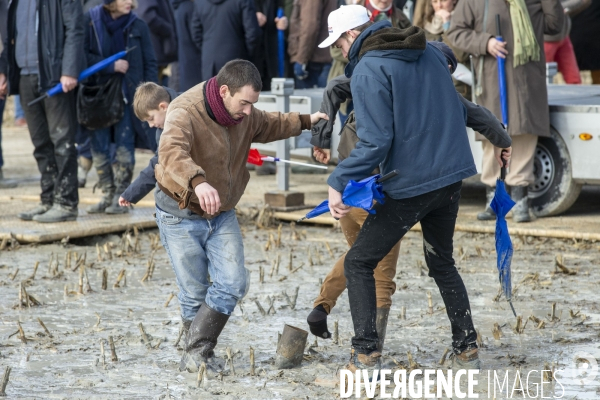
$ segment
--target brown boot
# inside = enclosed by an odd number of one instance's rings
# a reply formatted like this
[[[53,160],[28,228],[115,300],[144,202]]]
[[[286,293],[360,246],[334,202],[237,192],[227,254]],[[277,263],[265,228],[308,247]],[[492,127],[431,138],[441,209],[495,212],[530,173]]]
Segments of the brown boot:
[[[184,345],[184,352],[179,366],[180,371],[197,372],[199,367],[203,362],[208,363],[210,359],[214,357],[214,349],[217,343],[217,340],[228,320],[230,316],[216,311],[203,303],[190,326]]]
[[[374,370],[381,370],[381,353],[377,351],[374,351],[369,354],[359,354],[352,348],[351,354],[351,358],[349,364],[347,365],[347,369],[354,373],[354,372],[359,369],[368,370],[370,377]]]
[[[481,370],[481,362],[478,355],[478,348],[467,350],[457,355],[453,353],[452,360],[452,370],[466,369],[469,370]]]

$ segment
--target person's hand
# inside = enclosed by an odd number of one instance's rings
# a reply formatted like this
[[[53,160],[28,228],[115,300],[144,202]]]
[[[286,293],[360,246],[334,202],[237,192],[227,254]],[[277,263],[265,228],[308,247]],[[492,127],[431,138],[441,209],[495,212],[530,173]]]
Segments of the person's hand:
[[[120,59],[120,60],[115,61],[114,66],[114,71],[120,73],[124,74],[128,71],[129,65],[128,61]]]
[[[318,111],[310,115],[311,125],[313,125],[313,126],[321,119],[329,120],[329,119],[328,115],[322,112]]]
[[[118,201],[120,206],[123,207],[127,207],[131,206],[131,203],[127,200],[120,196]]]
[[[219,211],[221,204],[220,198],[217,190],[212,187],[211,185],[206,182],[203,182],[195,187],[194,191],[198,198],[201,209],[205,212],[210,215],[214,215]]]
[[[313,155],[317,161],[322,162],[320,163],[326,164],[330,161],[330,157],[331,153],[330,149],[318,148],[320,147],[315,146],[313,150]]]
[[[333,188],[329,186],[329,208],[331,213],[333,217],[338,219],[344,216],[350,211],[350,207],[346,205],[342,202],[342,194]]]
[[[0,73],[0,99],[4,99],[7,93],[7,80],[6,75],[2,73],[1,75]]]
[[[494,150],[494,155],[496,159],[501,167],[503,166],[503,160],[507,161],[506,162],[507,169],[510,165],[510,160],[512,152],[512,147],[505,148],[501,148],[495,147]]]
[[[508,51],[506,48],[506,42],[502,42],[493,37],[488,40],[487,47],[487,52],[491,55],[495,57],[506,58],[507,53],[508,55]]]
[[[259,27],[263,27],[266,23],[267,21],[267,17],[261,12],[256,12],[256,15]]]
[[[60,79],[61,85],[62,83],[63,92],[66,93],[70,91],[76,87],[78,83],[77,79],[73,77],[63,75]]]
[[[276,28],[279,30],[285,30],[288,28],[289,24],[288,18],[284,16],[284,17],[279,18],[275,18]]]
[[[444,23],[448,22],[450,19],[451,15],[449,11],[443,9],[439,9],[435,14],[441,17]]]
[[[301,80],[308,78],[309,74],[309,73],[306,69],[307,65],[305,64],[301,64],[296,62],[293,66],[294,76],[295,74],[296,79]]]

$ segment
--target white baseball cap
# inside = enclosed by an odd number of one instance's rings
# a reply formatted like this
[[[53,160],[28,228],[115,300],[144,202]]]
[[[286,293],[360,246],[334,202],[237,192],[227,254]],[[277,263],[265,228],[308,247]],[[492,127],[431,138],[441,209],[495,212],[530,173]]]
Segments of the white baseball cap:
[[[343,33],[364,24],[370,20],[366,8],[360,5],[347,5],[333,11],[328,15],[328,24],[329,36],[317,47],[322,48],[329,47],[339,39]]]

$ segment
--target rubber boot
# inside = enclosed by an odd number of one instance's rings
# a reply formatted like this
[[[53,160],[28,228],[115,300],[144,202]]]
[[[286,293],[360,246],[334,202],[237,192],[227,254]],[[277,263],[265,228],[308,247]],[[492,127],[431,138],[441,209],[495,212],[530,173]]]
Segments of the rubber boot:
[[[200,365],[204,362],[210,367],[209,361],[214,358],[214,349],[217,344],[217,340],[228,320],[230,316],[216,311],[203,303],[190,326],[189,331],[184,344],[184,352],[179,366],[180,371],[197,372]]]
[[[519,223],[530,222],[532,218],[529,209],[528,186],[515,186],[511,188],[511,197],[516,203],[513,209],[513,221]]]
[[[377,351],[382,354],[386,333],[387,325],[389,314],[390,308],[377,308],[376,313],[376,329],[378,336],[378,340]]]
[[[90,206],[86,209],[87,213],[91,214],[100,213],[104,213],[107,207],[111,205],[114,195],[114,186],[103,189],[103,195],[99,203],[94,205]]]
[[[93,164],[92,160],[88,158],[83,156],[78,156],[78,188],[84,188],[87,180],[87,176]]]
[[[484,211],[480,213],[478,213],[477,218],[479,220],[494,220],[496,219],[496,215],[490,206],[495,194],[495,189],[491,187],[487,186],[486,189],[486,207]]]
[[[86,208],[86,210],[89,214],[104,213],[106,208],[111,205],[115,191],[115,187],[112,168],[109,162],[105,162],[106,158],[102,155],[95,155],[93,161],[95,165],[99,180],[97,184],[94,186],[93,193],[95,193],[96,188],[102,189],[103,195],[99,203]]]
[[[114,179],[116,188],[114,197],[113,197],[110,205],[104,210],[108,214],[123,214],[129,212],[129,208],[120,206],[118,201],[120,196],[127,188],[130,184],[132,179],[134,165],[130,163],[117,162],[114,171]]]
[[[327,322],[327,317],[328,315],[322,304],[317,306],[313,309],[307,318],[307,322],[309,325],[310,330],[312,334],[320,338],[330,339],[332,336],[331,332],[328,331]]]
[[[182,335],[183,340],[181,345],[183,350],[186,351],[187,349],[187,344],[189,331],[190,325],[191,327],[192,320],[186,320],[182,319],[182,328],[181,326],[182,331]]]

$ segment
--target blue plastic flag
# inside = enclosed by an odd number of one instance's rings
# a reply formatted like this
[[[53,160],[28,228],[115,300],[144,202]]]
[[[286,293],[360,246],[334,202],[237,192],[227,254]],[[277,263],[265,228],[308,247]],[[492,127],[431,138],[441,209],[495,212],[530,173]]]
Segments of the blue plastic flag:
[[[132,48],[122,51],[111,56],[97,63],[81,72],[78,78],[78,83],[85,79],[107,67],[111,64],[120,59],[125,57],[129,51],[133,50],[136,47],[132,47]],[[28,107],[47,98],[63,92],[63,88],[61,83],[59,83],[56,85],[47,92],[41,96],[28,103]]]
[[[496,185],[495,194],[490,206],[496,214],[495,244],[497,255],[497,266],[499,274],[499,280],[501,284],[502,290],[511,307],[512,311],[517,316],[511,301],[512,288],[511,281],[511,264],[513,252],[513,245],[508,230],[507,222],[505,218],[507,213],[512,209],[515,203],[506,191],[503,179],[498,179]]]
[[[279,77],[284,77],[285,53],[285,35],[283,30],[278,30],[278,69]],[[285,16],[283,8],[279,7],[277,15],[277,18],[281,18]]]
[[[372,209],[374,200],[382,204],[384,201],[383,187],[380,180],[381,175],[377,174],[357,182],[353,180],[349,181],[342,195],[342,200],[345,205],[360,208],[373,214],[376,212]],[[316,217],[329,211],[329,205],[328,200],[325,200],[299,220],[300,221]]]

